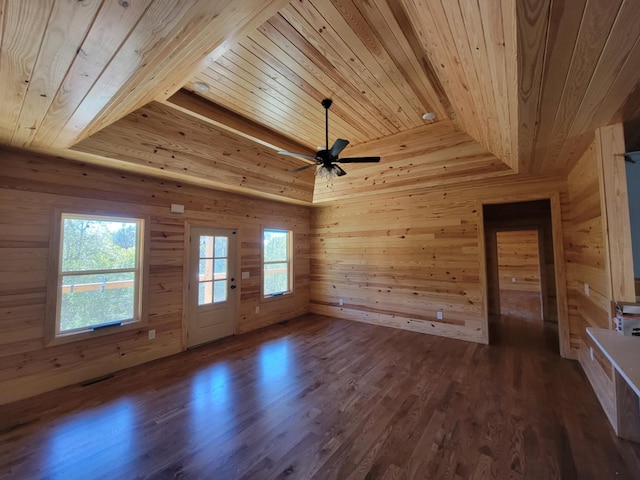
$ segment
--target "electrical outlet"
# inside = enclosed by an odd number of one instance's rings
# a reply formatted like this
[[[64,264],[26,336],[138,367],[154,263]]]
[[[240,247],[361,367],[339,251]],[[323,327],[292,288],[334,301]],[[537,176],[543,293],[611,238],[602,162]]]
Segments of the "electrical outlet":
[[[339,306],[343,306],[344,304],[344,302],[342,298],[339,298],[338,302],[339,304]]]
[[[438,311],[437,314],[437,318],[438,320],[442,320],[443,318],[443,311]]]
[[[514,277],[512,277],[511,281],[513,282],[511,283],[516,283],[516,278]]]
[[[257,306],[255,308],[255,313],[259,313],[260,312],[260,308],[261,307]]]
[[[590,289],[589,284],[585,282],[584,285],[584,293],[588,296],[590,296]]]
[[[593,347],[589,347],[590,354],[590,358],[592,362],[594,359]]]
[[[154,329],[152,329],[148,331],[148,339],[153,340],[151,339],[155,339],[156,335],[156,330]]]

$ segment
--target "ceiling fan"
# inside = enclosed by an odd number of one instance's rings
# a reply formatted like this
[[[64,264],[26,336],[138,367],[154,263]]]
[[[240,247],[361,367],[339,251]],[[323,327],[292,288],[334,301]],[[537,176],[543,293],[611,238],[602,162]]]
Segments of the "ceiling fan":
[[[376,163],[380,161],[380,157],[363,157],[339,158],[339,154],[344,150],[350,141],[338,138],[330,149],[328,145],[328,111],[332,104],[332,99],[323,99],[321,103],[325,110],[325,149],[318,150],[315,157],[309,155],[280,151],[279,154],[303,158],[315,162],[311,164],[291,170],[292,173],[297,173],[310,168],[318,166],[320,167],[317,172],[318,175],[323,175],[329,178],[336,176],[343,176],[347,173],[337,163]]]

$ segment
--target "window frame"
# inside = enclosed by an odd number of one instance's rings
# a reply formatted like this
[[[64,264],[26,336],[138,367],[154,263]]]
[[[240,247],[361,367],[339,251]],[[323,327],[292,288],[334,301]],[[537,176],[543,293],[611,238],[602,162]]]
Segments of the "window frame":
[[[149,235],[150,221],[148,215],[132,214],[128,212],[117,212],[94,209],[86,209],[67,208],[55,210],[52,221],[49,246],[49,270],[47,286],[47,318],[45,331],[46,335],[47,345],[55,345],[132,330],[139,329],[147,325],[146,300],[147,296],[148,274]],[[135,222],[139,225],[136,243],[136,264],[133,270],[135,283],[134,298],[134,314],[133,318],[112,326],[108,324],[102,326],[98,324],[89,327],[60,332],[61,301],[62,297],[62,278],[70,272],[62,272],[63,234],[63,221],[69,218],[80,218],[93,219],[97,221]]]
[[[261,301],[268,301],[275,300],[279,298],[294,294],[293,258],[294,246],[294,232],[286,228],[271,227],[267,228],[263,227],[261,233]],[[265,265],[272,263],[287,263],[287,290],[281,293],[265,294]],[[275,262],[265,262],[265,232],[280,232],[287,233],[287,257],[286,262],[279,261]]]

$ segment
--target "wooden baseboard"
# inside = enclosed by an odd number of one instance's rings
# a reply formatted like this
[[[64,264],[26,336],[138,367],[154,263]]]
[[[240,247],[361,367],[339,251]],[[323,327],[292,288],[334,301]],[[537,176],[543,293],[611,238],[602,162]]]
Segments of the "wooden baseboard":
[[[332,317],[406,330],[473,342],[486,344],[487,341],[480,327],[476,328],[472,328],[468,327],[414,319],[397,315],[391,315],[364,311],[342,307],[337,307],[311,303],[311,313],[324,315]]]

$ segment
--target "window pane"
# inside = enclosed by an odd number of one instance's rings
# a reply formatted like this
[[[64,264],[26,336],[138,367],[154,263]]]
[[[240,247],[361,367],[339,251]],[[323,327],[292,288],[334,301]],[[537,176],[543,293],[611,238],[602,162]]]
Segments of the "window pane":
[[[64,218],[62,228],[62,251],[61,268],[62,272],[135,268],[136,262],[136,249],[138,241],[139,227],[137,222],[101,220],[94,220],[82,218]]]
[[[225,259],[216,259],[215,262],[215,267],[214,274],[215,272],[215,277],[217,280],[226,279],[227,269],[227,260]]]
[[[62,291],[60,321],[60,332],[118,321],[124,321],[133,319],[134,313],[134,299],[135,285],[133,272],[111,274],[107,273],[96,275],[70,275],[62,277]]]
[[[264,262],[287,261],[288,253],[288,239],[289,233],[285,231],[264,230]]]
[[[214,281],[214,303],[226,301],[227,297],[227,282],[226,280]]]
[[[227,237],[215,237],[215,257],[228,257],[228,241]]]
[[[199,275],[198,280],[202,281],[213,280],[213,259],[201,259],[199,262]]]
[[[287,263],[276,263],[274,264],[268,264],[264,266],[264,295],[272,295],[272,294],[285,292],[289,290],[288,275],[288,270]]]
[[[214,236],[200,236],[200,258],[213,258],[213,248]]]
[[[199,292],[198,290],[198,304],[200,305],[209,304],[213,302],[213,293],[212,282],[203,282],[198,285]]]

